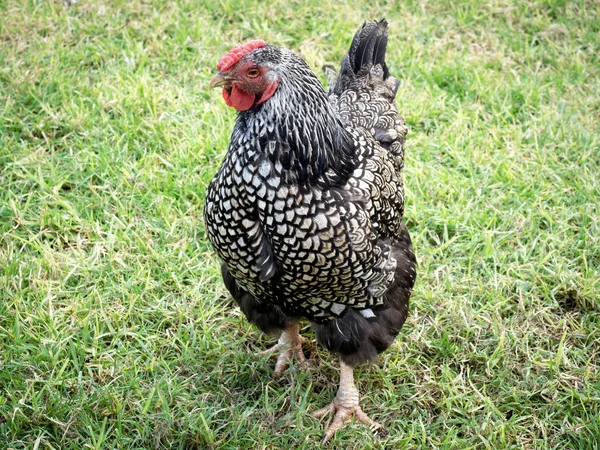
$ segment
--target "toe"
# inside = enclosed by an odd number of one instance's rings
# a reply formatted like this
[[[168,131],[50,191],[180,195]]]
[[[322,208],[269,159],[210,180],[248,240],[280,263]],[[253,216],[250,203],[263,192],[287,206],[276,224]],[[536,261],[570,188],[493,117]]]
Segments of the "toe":
[[[362,423],[369,426],[372,430],[384,428],[381,425],[373,420],[359,408],[357,408],[355,412],[355,415],[357,419],[358,420]]]
[[[366,425],[370,428],[372,432],[377,432],[380,437],[387,436],[388,432],[382,425],[378,423],[373,420],[359,408],[355,412],[355,416],[357,420]]]
[[[388,433],[386,429],[380,424],[371,419],[368,415],[363,412],[359,406],[345,407],[338,405],[335,402],[315,412],[311,415],[318,420],[330,414],[333,410],[334,416],[330,424],[326,424],[326,430],[323,435],[321,443],[323,444],[333,437],[336,432],[344,427],[349,420],[354,416],[358,422],[368,425],[372,432],[376,432],[381,437],[385,437]]]
[[[269,356],[276,354],[274,353],[281,349],[284,344],[282,343],[278,343],[263,351],[258,352],[259,355],[262,355]]]
[[[351,419],[352,413],[352,409],[343,408],[337,411],[331,424],[327,429],[322,438],[321,443],[324,444],[332,437],[333,437],[336,432],[344,427],[346,422]]]
[[[283,353],[281,353],[278,357],[275,367],[274,371],[274,375],[275,377],[279,376],[289,367],[290,363],[291,355],[287,352]]]
[[[301,346],[299,349],[295,350],[294,354],[295,354],[297,361],[302,364],[305,363],[306,359],[302,349]]]
[[[329,405],[312,413],[313,417],[317,419],[318,419],[322,418],[331,413],[331,412],[334,408],[334,407],[333,403]]]

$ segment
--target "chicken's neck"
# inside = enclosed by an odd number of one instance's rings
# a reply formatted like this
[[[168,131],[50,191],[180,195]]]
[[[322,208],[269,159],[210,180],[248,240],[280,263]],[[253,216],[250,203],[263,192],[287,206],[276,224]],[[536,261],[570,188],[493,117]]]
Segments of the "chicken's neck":
[[[340,121],[328,103],[325,93],[316,76],[304,74],[300,81],[294,82],[294,78],[282,80],[275,94],[266,102],[240,114],[235,128],[241,141],[255,150],[268,156],[274,164],[280,163],[289,182],[303,184],[323,183],[333,185],[344,183],[355,166],[355,148],[350,133],[344,129]]]

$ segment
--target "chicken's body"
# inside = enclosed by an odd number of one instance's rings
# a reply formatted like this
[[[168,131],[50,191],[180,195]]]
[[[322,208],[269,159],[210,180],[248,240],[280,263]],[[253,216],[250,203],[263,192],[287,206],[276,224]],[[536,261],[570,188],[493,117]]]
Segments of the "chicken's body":
[[[240,111],[224,163],[206,192],[205,220],[209,238],[223,263],[222,270],[225,284],[250,321],[266,332],[283,331],[282,340],[304,317],[311,322],[319,342],[329,350],[340,355],[343,364],[351,367],[374,358],[392,343],[406,318],[411,290],[415,280],[415,260],[409,235],[402,221],[404,201],[400,171],[403,165],[403,145],[406,129],[393,104],[397,81],[387,73],[384,59],[388,25],[383,21],[367,23],[359,30],[328,97],[314,74],[300,58],[288,50],[258,43],[235,62],[222,58],[234,69],[221,70],[218,85],[225,85],[224,98]],[[261,77],[257,88],[249,82],[253,77],[238,74],[240,64],[250,76],[260,69]]]

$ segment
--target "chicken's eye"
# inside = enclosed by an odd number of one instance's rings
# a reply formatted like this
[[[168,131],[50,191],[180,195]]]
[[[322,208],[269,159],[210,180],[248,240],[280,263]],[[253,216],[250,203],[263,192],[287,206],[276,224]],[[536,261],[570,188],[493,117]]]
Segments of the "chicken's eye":
[[[250,78],[257,78],[260,73],[260,71],[259,70],[255,68],[252,68],[247,71],[246,76]]]

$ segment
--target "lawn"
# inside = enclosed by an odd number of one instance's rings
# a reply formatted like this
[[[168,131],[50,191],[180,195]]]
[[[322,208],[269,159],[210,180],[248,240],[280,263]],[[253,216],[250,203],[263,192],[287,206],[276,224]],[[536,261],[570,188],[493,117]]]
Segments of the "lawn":
[[[271,379],[274,361],[258,354],[275,340],[254,330],[231,304],[203,227],[202,212],[205,189],[224,156],[236,114],[207,86],[219,58],[234,44],[256,37],[298,51],[319,75],[322,64],[339,63],[362,19],[386,17],[390,24],[389,70],[402,81],[396,101],[409,126],[405,176],[407,201],[406,218],[421,266],[407,322],[392,349],[356,373],[364,411],[388,428],[390,434],[381,440],[360,424],[337,433],[328,448],[501,449],[600,449],[600,3],[596,1],[320,1],[263,2],[179,0],[113,1],[81,0],[69,8],[59,1],[5,0],[0,2],[0,449],[271,449],[316,448],[324,426],[309,413],[328,404],[337,390],[338,360],[313,344],[306,348],[314,360],[307,369],[294,364],[280,381]]]

